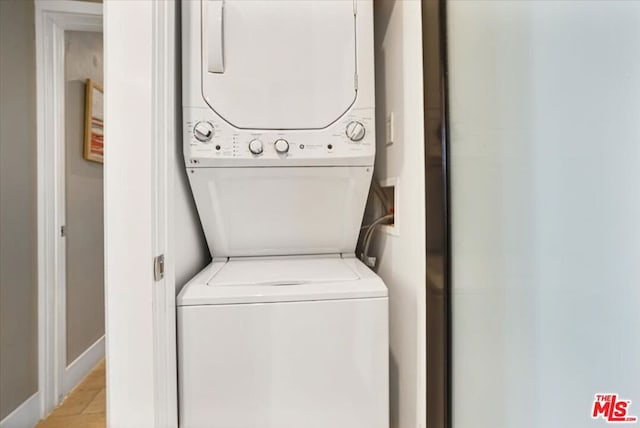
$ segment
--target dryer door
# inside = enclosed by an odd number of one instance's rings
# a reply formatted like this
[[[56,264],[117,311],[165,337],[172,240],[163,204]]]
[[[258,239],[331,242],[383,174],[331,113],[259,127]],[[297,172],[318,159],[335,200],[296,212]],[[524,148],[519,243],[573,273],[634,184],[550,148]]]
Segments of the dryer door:
[[[202,0],[202,87],[204,100],[221,117],[235,127],[247,129],[319,129],[329,126],[347,111],[356,99],[356,50],[354,2],[346,0]]]

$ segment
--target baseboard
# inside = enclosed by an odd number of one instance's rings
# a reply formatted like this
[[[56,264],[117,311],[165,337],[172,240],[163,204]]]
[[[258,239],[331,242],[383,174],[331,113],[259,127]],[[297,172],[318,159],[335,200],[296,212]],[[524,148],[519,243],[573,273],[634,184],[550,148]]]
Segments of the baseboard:
[[[83,380],[105,355],[105,338],[103,336],[86,350],[67,367],[66,367],[63,379],[63,386],[62,395],[65,396]]]
[[[35,426],[40,419],[40,393],[36,392],[8,415],[0,422],[0,428],[31,428]]]

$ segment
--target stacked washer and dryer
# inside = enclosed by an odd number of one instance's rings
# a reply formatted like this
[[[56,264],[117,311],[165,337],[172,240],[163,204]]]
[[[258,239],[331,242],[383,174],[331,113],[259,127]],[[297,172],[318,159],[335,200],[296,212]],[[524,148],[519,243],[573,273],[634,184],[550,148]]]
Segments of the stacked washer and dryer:
[[[184,158],[192,190],[213,261],[184,287],[178,297],[179,418],[183,428],[388,428],[388,292],[382,280],[354,256],[370,183],[375,157],[373,22],[372,0],[186,0],[182,1]]]

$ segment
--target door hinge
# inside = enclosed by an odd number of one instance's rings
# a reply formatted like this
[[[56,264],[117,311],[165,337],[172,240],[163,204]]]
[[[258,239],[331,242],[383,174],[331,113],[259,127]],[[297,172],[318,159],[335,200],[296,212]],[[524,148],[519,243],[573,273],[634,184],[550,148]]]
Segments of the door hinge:
[[[66,225],[62,225],[61,227],[60,225],[60,235],[61,237],[65,237],[66,235]]]
[[[153,265],[154,273],[154,279],[156,282],[162,280],[164,277],[164,254],[157,256],[154,259],[154,267]]]

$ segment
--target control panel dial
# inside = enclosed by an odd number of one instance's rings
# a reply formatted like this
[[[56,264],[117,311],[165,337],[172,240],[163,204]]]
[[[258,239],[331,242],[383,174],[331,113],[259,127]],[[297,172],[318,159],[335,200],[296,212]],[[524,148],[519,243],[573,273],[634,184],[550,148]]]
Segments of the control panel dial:
[[[281,154],[287,153],[289,149],[289,143],[284,139],[279,139],[275,141],[274,146],[276,151]]]
[[[356,142],[361,141],[364,137],[366,133],[365,127],[361,122],[355,121],[351,121],[346,128],[346,134],[348,138],[352,141]]]
[[[253,139],[249,144],[249,149],[252,154],[257,155],[261,154],[263,151],[263,144],[260,140],[256,139]]]
[[[208,143],[213,139],[215,131],[213,126],[210,122],[204,121],[200,121],[195,124],[193,129],[193,133],[195,138],[199,141],[204,143]]]

